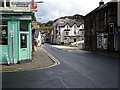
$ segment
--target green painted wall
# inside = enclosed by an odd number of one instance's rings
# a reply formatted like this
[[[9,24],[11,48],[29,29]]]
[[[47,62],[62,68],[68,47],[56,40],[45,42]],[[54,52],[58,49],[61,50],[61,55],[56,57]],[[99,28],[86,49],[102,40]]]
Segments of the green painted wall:
[[[9,45],[8,49],[9,53],[8,51],[10,60],[11,62],[13,58],[13,52],[12,54],[13,50],[13,46],[12,48],[13,44],[13,38],[11,36],[11,30],[13,30],[13,24],[14,26],[14,39],[15,53],[15,60],[18,61],[19,57],[19,52],[18,54],[19,50],[19,21],[8,21],[8,28],[9,26],[8,31],[9,34],[8,35],[9,40],[7,41],[9,41]]]
[[[32,52],[31,54],[32,49],[31,51],[32,45],[32,40],[31,42],[32,37],[31,33],[32,33],[31,27],[32,23],[30,21],[29,26],[29,34],[30,32],[29,37],[29,59],[32,59]]]
[[[15,52],[15,57],[16,63],[22,59],[19,57],[21,53],[24,58],[24,53],[23,55],[19,47],[19,41],[20,43],[19,39],[20,29],[20,25],[21,21],[17,20],[18,21],[10,21],[12,20],[8,21],[8,46],[0,46],[0,63],[7,63],[7,61],[6,54],[4,53],[8,53],[8,54],[10,61],[11,62],[13,58],[13,46],[12,48],[13,44],[12,41],[13,43],[13,38],[11,36],[11,30],[13,30],[13,24],[14,26],[14,38]],[[22,22],[30,24],[28,26],[29,31],[28,29],[29,35],[28,34],[29,41],[28,42],[29,44],[28,49],[29,47],[28,51],[29,50],[28,54],[29,52],[29,58],[27,55],[27,59],[32,59],[31,54],[31,21],[25,22],[27,21],[22,21]]]
[[[0,46],[0,63],[6,63],[7,62],[6,53],[8,53],[8,46]]]

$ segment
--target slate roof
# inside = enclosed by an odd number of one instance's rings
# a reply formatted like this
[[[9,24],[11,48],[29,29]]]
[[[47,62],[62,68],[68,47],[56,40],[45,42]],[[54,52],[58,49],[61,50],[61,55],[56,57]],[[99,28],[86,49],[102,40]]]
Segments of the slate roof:
[[[62,26],[60,27],[64,26],[63,27],[68,24],[69,26],[73,26],[75,23],[78,27],[79,25],[80,27],[81,23],[79,23],[75,20],[67,18],[63,19],[60,19],[56,21],[53,25],[53,27],[58,26]]]

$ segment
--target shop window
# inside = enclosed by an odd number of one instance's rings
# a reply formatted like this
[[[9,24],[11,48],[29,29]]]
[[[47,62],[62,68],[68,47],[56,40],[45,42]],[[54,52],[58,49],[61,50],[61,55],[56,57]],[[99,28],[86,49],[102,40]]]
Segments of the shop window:
[[[6,7],[10,7],[10,0],[6,0]]]
[[[26,23],[20,23],[20,31],[28,31],[28,24]]]
[[[1,24],[0,22],[0,45],[8,45],[8,28],[7,21],[3,20],[5,21],[1,21],[0,19]]]
[[[4,7],[4,0],[0,0],[0,7]]]

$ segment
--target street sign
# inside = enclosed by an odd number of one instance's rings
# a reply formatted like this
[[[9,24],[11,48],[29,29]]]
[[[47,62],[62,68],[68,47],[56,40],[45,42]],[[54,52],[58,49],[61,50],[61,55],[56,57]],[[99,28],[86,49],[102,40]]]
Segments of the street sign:
[[[36,6],[32,6],[31,9],[36,9],[38,7]]]
[[[31,5],[34,5],[34,3],[31,3]]]
[[[37,3],[31,3],[31,9],[33,12],[37,12],[37,9],[36,11],[37,7]]]

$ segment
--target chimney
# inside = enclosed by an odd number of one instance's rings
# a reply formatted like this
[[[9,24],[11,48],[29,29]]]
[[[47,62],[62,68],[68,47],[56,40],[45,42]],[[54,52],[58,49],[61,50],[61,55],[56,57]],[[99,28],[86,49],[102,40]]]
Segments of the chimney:
[[[104,1],[102,0],[99,2],[99,6],[103,5],[104,3]]]

